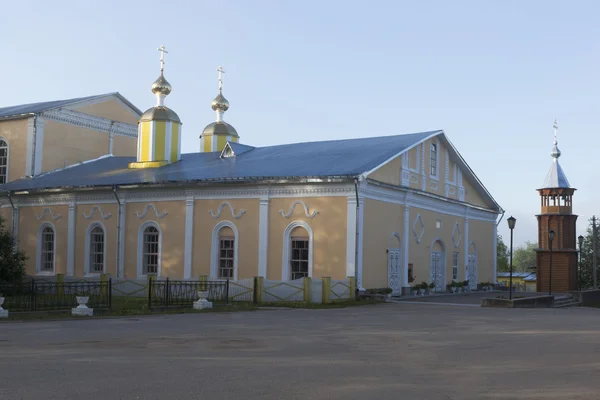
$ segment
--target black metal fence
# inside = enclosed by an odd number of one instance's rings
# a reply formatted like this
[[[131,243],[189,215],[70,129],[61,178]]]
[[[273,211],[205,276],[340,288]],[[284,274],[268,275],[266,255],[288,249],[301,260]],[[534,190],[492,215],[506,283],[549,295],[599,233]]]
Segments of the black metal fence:
[[[192,307],[193,303],[199,299],[198,292],[203,291],[208,292],[208,300],[213,302],[229,304],[229,281],[192,281],[170,280],[168,278],[165,280],[152,280],[149,282],[148,295],[148,309],[156,308],[181,307],[181,308]]]
[[[32,279],[18,283],[0,283],[0,294],[6,298],[2,307],[12,312],[39,311],[52,311],[69,310],[77,306],[76,296],[89,296],[88,307],[96,309],[111,309],[112,285],[111,280],[105,281],[71,282],[54,282],[41,279],[37,280]]]

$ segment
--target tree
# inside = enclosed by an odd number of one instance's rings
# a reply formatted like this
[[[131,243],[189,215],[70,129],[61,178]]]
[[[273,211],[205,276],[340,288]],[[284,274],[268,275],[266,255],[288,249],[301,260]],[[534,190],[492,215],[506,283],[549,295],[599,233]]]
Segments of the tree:
[[[28,258],[23,251],[16,249],[12,233],[5,228],[5,220],[0,215],[0,283],[10,282],[17,282],[21,280],[25,274],[25,264]]]
[[[581,288],[593,288],[594,284],[593,279],[593,238],[592,227],[588,226],[584,239],[581,251],[581,271],[580,269],[581,277]],[[597,264],[600,264],[600,235],[597,234],[596,242],[597,260]],[[598,271],[597,277],[600,278],[600,271]]]
[[[509,272],[509,265],[508,261],[509,253],[508,249],[506,245],[503,241],[502,235],[497,235],[497,272]]]
[[[536,267],[536,254],[535,249],[538,247],[536,243],[533,243],[527,240],[526,243],[515,250],[513,256],[513,272],[531,272],[535,271]]]

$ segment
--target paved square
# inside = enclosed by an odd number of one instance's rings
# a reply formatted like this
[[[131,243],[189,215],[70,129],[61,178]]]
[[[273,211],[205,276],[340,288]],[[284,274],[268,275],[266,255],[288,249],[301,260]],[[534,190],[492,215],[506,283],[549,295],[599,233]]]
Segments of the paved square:
[[[497,309],[404,302],[342,309],[316,310],[291,309],[248,312],[175,315],[79,321],[0,323],[0,399],[361,399],[598,399],[600,391],[600,309],[581,308],[559,309]]]

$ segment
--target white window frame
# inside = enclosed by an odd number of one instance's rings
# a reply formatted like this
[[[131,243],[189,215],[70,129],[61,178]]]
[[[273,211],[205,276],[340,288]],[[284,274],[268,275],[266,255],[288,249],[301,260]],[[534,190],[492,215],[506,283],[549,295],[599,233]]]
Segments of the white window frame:
[[[459,252],[453,252],[452,261],[452,279],[458,281],[459,262],[460,256]]]
[[[10,157],[10,147],[7,139],[1,136],[0,137],[0,141],[3,141],[6,145],[7,146],[0,146],[0,150],[4,147],[6,148],[6,155],[7,153],[6,160],[6,176],[4,184],[9,182],[9,177]]]
[[[153,221],[145,221],[140,227],[138,233],[138,240],[137,263],[137,275],[139,278],[146,277],[148,275],[143,273],[143,262],[144,240],[144,233],[146,229],[151,226],[157,229],[159,235],[158,244],[158,264],[156,276],[160,277],[162,273],[162,230],[157,222]]]
[[[431,140],[430,146],[429,159],[430,157],[429,174],[430,178],[435,180],[439,180],[440,168],[440,144],[438,140],[434,139]],[[431,154],[432,146],[434,146],[435,144],[436,152],[436,157],[435,161],[436,163],[435,174],[431,174],[432,162]]]
[[[57,232],[55,226],[50,222],[46,221],[39,226],[37,237],[37,243],[36,266],[36,274],[39,275],[52,276],[56,274],[56,256]],[[53,271],[41,271],[42,261],[41,259],[42,255],[42,233],[46,227],[52,228],[54,234],[53,253]]]
[[[212,235],[211,258],[211,262],[210,275],[211,279],[221,279],[219,276],[219,245],[220,247],[219,234],[220,230],[225,227],[229,227],[234,233],[234,266],[233,277],[231,280],[238,280],[238,262],[239,256],[238,252],[239,244],[239,232],[235,224],[228,220],[224,220],[216,224],[213,230]]]
[[[298,227],[304,228],[306,230],[309,241],[308,268],[308,276],[312,278],[313,274],[313,265],[314,243],[314,237],[312,229],[307,222],[298,220],[290,223],[286,228],[284,232],[284,236],[282,264],[282,281],[291,280],[291,267],[290,263],[291,259],[291,234],[294,229]]]
[[[84,270],[84,276],[97,276],[106,272],[107,248],[107,239],[106,228],[100,221],[96,221],[89,224],[86,233],[85,251]],[[103,268],[101,273],[95,272],[91,272],[90,267],[91,269],[91,234],[94,228],[98,227],[102,229],[104,237],[103,256]]]

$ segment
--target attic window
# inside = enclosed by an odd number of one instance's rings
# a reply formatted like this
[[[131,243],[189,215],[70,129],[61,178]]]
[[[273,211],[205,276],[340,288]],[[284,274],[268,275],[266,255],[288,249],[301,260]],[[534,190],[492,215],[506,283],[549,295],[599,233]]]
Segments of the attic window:
[[[220,158],[226,158],[235,157],[235,154],[229,143],[226,143],[226,144],[221,153]]]

